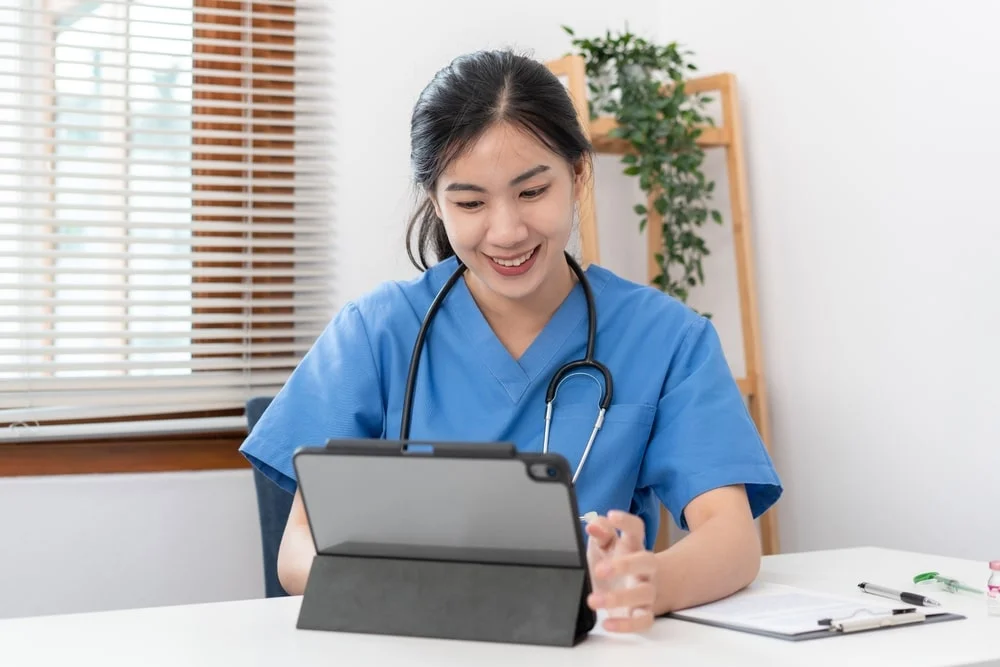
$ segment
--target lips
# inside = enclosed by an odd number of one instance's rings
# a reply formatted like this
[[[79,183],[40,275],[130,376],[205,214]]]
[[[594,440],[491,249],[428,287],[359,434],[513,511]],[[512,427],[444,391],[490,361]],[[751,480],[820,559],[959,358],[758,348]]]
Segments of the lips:
[[[529,251],[519,256],[511,258],[501,258],[490,256],[491,260],[501,266],[509,268],[515,268],[523,264],[530,259],[537,249],[537,246]]]

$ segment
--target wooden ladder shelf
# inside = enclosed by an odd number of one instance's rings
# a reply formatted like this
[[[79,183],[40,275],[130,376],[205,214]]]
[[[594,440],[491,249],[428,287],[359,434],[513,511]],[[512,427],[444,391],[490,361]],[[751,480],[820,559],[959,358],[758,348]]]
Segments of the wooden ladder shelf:
[[[735,379],[747,402],[749,412],[769,452],[771,448],[771,430],[767,407],[766,383],[764,379],[758,315],[742,128],[739,112],[737,84],[734,74],[723,73],[685,80],[685,90],[690,93],[715,93],[721,103],[722,125],[704,128],[697,144],[707,149],[720,149],[725,151],[731,210],[728,219],[732,230],[737,276],[745,369],[745,376]],[[610,117],[589,118],[585,65],[582,56],[568,55],[546,64],[556,75],[565,79],[585,131],[597,153],[624,155],[631,148],[626,141],[609,137],[616,124]],[[594,191],[589,187],[583,195],[580,213],[580,242],[583,264],[600,263]],[[660,272],[654,255],[662,248],[661,225],[652,202],[648,201],[647,233],[648,277],[651,282]],[[775,507],[759,518],[762,546],[765,554],[777,554],[780,548]],[[672,520],[661,506],[661,527],[655,550],[665,549],[669,544],[669,526]]]

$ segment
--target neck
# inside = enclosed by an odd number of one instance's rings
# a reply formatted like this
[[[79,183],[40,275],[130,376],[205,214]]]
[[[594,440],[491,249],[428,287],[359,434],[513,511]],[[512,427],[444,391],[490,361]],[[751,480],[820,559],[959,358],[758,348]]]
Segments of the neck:
[[[466,279],[470,292],[482,311],[486,319],[495,331],[515,329],[533,336],[541,330],[570,293],[578,279],[576,275],[565,259],[560,264],[560,269],[544,283],[540,287],[536,292],[522,299],[508,299],[500,296],[486,288],[471,273],[466,273]]]

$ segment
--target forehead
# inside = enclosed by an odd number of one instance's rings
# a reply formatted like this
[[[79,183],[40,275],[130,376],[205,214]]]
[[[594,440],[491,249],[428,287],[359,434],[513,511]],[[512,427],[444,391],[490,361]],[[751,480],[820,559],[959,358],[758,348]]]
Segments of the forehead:
[[[453,182],[470,182],[482,185],[496,184],[505,187],[511,179],[539,165],[546,165],[552,168],[552,172],[563,172],[554,168],[562,163],[563,159],[526,130],[506,124],[498,124],[492,126],[452,160],[441,176],[441,186]]]

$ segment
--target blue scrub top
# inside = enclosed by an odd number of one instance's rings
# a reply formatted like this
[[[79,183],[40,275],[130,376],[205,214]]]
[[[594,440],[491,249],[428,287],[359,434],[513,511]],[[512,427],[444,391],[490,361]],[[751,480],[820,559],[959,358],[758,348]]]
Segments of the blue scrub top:
[[[575,485],[580,513],[620,509],[639,515],[645,520],[647,549],[653,546],[658,529],[658,498],[681,528],[688,529],[682,510],[699,494],[726,485],[745,484],[754,518],[766,511],[781,496],[781,484],[724,357],[718,336],[710,321],[660,290],[625,280],[602,267],[593,264],[586,269],[598,314],[594,356],[611,370],[614,387],[613,402]],[[301,446],[321,446],[330,438],[398,438],[406,379],[413,346],[423,318],[434,297],[458,265],[454,257],[441,262],[411,281],[390,281],[344,306],[322,333],[270,405],[240,449],[249,461],[290,493],[297,488],[291,455]],[[578,283],[520,359],[513,358],[492,331],[462,279],[457,281],[438,311],[426,337],[415,389],[410,438],[423,440],[512,441],[520,451],[542,450],[546,389],[552,375],[563,363],[584,357],[587,335],[587,307],[582,287]],[[561,385],[553,409],[549,450],[563,455],[575,472],[597,416],[600,386],[586,377],[574,376]]]

